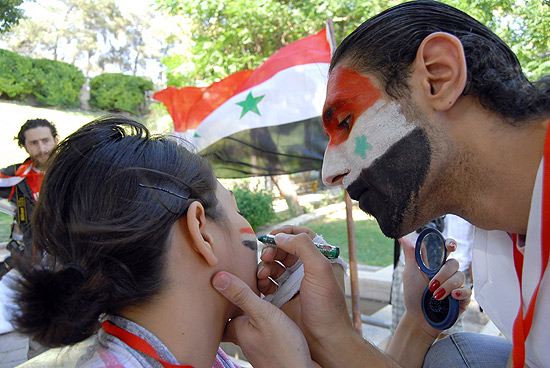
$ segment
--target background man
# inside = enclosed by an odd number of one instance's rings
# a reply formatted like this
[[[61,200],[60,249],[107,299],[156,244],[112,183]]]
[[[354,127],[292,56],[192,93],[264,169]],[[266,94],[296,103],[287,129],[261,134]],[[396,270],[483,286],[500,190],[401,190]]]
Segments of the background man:
[[[22,164],[15,164],[0,170],[0,197],[8,199],[14,206],[15,212],[10,242],[6,248],[12,253],[0,265],[0,277],[23,260],[32,257],[32,232],[30,226],[30,219],[39,194],[40,189],[47,165],[48,158],[51,151],[58,142],[58,135],[55,125],[44,119],[29,119],[21,128],[18,135],[13,139],[17,140],[19,146],[25,149],[29,156]]]
[[[22,267],[33,258],[32,233],[30,224],[32,213],[38,199],[43,177],[47,168],[49,154],[58,142],[58,134],[55,125],[44,119],[29,119],[23,125],[15,139],[20,147],[25,149],[29,156],[23,163],[12,165],[0,170],[0,197],[8,199],[14,208],[14,219],[9,243],[6,248],[11,253],[0,264],[0,279],[13,268]],[[13,327],[6,318],[8,310],[12,310],[11,297],[8,276],[0,282],[0,345],[11,349],[9,356],[14,360],[9,363],[20,363],[37,355],[46,350],[44,347],[32,340],[13,331]]]

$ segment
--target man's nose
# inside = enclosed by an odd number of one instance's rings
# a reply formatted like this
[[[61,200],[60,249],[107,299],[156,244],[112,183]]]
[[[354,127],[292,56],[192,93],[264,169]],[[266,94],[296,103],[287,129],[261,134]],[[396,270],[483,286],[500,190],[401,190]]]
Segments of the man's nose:
[[[346,172],[344,173],[332,175],[329,176],[324,179],[325,183],[325,185],[329,186],[333,186],[342,185],[342,182],[344,178],[349,172]]]
[[[40,154],[48,153],[49,151],[50,145],[46,143],[40,142],[39,145],[39,150]]]

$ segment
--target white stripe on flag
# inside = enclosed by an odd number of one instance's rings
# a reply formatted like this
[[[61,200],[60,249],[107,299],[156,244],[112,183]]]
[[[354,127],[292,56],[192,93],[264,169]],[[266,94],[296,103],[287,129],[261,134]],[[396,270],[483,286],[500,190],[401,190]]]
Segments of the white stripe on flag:
[[[194,144],[200,151],[217,141],[240,131],[263,127],[274,126],[307,119],[321,115],[325,98],[329,64],[325,63],[299,65],[281,71],[268,80],[229,99],[204,120],[195,132],[199,137],[194,139]],[[243,108],[236,103],[245,100],[250,92],[254,98],[264,96],[262,100],[258,103],[259,115],[252,111],[248,111],[241,119]]]

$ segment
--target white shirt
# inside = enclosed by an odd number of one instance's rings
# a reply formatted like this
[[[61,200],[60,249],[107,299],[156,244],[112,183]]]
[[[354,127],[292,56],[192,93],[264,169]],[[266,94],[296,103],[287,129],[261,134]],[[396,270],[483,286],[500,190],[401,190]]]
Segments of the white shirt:
[[[474,241],[473,264],[473,276],[476,299],[492,321],[508,339],[512,342],[512,327],[519,309],[519,285],[513,259],[513,242],[509,234],[503,231],[487,231],[476,228]],[[541,252],[541,233],[543,167],[542,162],[539,167],[532,197],[528,226],[525,242],[524,252],[524,262],[522,280],[522,297],[524,314],[526,312],[533,293],[539,281],[542,267]],[[535,308],[532,326],[526,342],[526,363],[531,367],[548,367],[550,360],[550,319],[547,314],[550,309],[550,271],[547,271],[542,279]]]

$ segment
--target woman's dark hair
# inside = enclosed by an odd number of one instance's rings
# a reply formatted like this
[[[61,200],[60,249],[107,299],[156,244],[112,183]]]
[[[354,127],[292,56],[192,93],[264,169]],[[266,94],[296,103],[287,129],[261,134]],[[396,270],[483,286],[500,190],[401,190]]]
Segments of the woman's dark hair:
[[[330,70],[343,60],[361,72],[375,74],[384,84],[386,93],[394,98],[407,98],[409,94],[408,77],[419,46],[426,37],[435,32],[446,32],[454,35],[462,42],[467,64],[467,83],[463,94],[475,96],[484,107],[502,116],[510,124],[542,117],[550,111],[550,78],[546,77],[535,83],[531,83],[523,74],[518,59],[508,46],[488,28],[465,13],[450,6],[436,1],[414,1],[398,5],[387,10],[366,21],[347,37],[338,47],[332,59]]]
[[[217,182],[209,163],[198,155],[190,152],[174,139],[160,136],[152,136],[143,125],[122,117],[104,117],[85,125],[60,143],[54,151],[53,161],[45,177],[38,204],[32,220],[34,245],[53,260],[48,267],[36,265],[23,272],[23,279],[19,284],[16,304],[20,311],[16,313],[15,322],[18,329],[43,344],[51,347],[72,344],[87,338],[99,328],[99,316],[104,313],[117,314],[126,307],[144,303],[152,299],[162,288],[168,242],[173,224],[186,213],[192,201],[198,201],[204,206],[206,215],[215,220],[224,219],[224,214],[219,206],[215,194]]]

